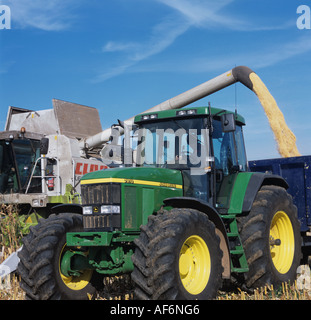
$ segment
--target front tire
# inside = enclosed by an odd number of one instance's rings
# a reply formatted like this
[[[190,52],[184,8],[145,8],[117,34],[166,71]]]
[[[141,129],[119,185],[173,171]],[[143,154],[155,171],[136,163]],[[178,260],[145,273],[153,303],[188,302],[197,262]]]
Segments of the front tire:
[[[137,247],[133,256],[134,270],[132,273],[132,279],[135,284],[135,297],[139,299],[166,300],[170,300],[181,299],[185,300],[204,299],[214,299],[221,285],[223,268],[221,263],[222,255],[223,254],[220,248],[220,240],[215,231],[215,226],[208,218],[205,214],[193,209],[173,209],[170,211],[164,211],[160,212],[155,216],[150,216],[147,225],[141,227],[141,233],[139,238],[134,241]]]
[[[80,277],[67,277],[62,274],[60,270],[61,259],[64,253],[68,250],[66,246],[66,232],[82,231],[82,215],[67,213],[66,214],[52,215],[47,219],[40,219],[38,225],[32,228],[29,234],[23,240],[23,249],[18,253],[20,260],[17,271],[21,277],[20,287],[26,292],[26,299],[33,300],[84,300],[88,299],[89,295],[94,295],[96,291],[92,281],[93,277],[92,270],[85,270]]]
[[[241,239],[249,267],[249,271],[246,275],[246,285],[250,288],[257,288],[272,284],[277,287],[283,282],[289,282],[293,283],[296,277],[296,272],[301,260],[301,244],[300,225],[297,216],[297,209],[293,204],[291,196],[287,193],[285,189],[277,186],[263,186],[259,191],[256,197],[249,215],[238,219]]]

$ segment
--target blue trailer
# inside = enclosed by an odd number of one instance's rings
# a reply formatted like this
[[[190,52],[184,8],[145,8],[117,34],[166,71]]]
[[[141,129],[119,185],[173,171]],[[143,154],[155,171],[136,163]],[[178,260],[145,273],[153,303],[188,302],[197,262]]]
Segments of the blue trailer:
[[[280,158],[270,159],[249,161],[249,165],[250,171],[259,172],[265,172],[282,176],[286,180],[289,185],[288,193],[293,197],[293,201],[298,210],[298,218],[301,224],[302,244],[304,249],[311,248],[311,217],[310,213],[311,207],[311,156],[302,156],[298,157]]]

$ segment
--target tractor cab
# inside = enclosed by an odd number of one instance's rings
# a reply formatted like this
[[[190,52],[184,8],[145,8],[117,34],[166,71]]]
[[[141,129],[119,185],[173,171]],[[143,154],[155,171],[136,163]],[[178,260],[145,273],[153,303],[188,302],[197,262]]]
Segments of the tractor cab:
[[[206,201],[220,210],[226,210],[229,205],[230,191],[238,172],[247,171],[247,164],[242,127],[245,123],[243,118],[238,114],[219,109],[206,107],[164,111],[151,114],[140,114],[135,119],[135,123],[139,126],[136,132],[137,140],[137,147],[135,153],[137,167],[148,167],[167,168],[182,171],[184,185],[184,196],[197,198]]]

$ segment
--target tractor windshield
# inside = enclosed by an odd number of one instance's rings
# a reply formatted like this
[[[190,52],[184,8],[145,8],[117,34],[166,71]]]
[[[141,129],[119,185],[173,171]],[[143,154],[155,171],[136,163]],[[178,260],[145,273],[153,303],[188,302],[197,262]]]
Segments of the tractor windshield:
[[[39,141],[26,139],[18,139],[14,140],[4,140],[0,141],[0,193],[5,194],[10,193],[25,192],[35,162],[38,157],[40,157]],[[41,192],[41,183],[40,179],[33,179],[28,192]]]
[[[143,124],[140,128],[138,134],[137,156],[136,163],[141,166],[149,166],[169,168],[174,169],[197,168],[206,168],[209,157],[209,140],[208,129],[204,129],[203,118],[177,119]]]

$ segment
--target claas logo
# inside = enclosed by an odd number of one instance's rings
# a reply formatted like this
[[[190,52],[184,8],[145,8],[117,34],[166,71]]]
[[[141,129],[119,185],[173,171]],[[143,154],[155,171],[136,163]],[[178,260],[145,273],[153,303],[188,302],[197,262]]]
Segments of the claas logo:
[[[75,171],[75,175],[84,175],[84,174],[92,172],[101,170],[109,168],[105,165],[101,164],[101,165],[86,163],[78,162],[76,165]]]

